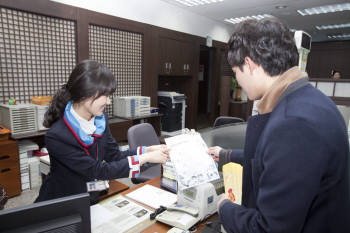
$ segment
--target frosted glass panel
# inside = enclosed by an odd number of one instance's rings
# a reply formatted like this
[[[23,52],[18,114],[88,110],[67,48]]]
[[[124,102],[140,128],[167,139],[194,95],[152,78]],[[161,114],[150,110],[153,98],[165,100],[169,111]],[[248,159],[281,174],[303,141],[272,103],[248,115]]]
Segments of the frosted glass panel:
[[[15,98],[17,102],[21,103],[30,102],[32,96],[53,96],[63,83],[65,83],[76,63],[76,36],[75,38],[76,27],[75,22],[68,20],[15,10],[0,7],[0,103],[7,103],[10,97]]]
[[[350,83],[336,83],[335,89],[335,93],[334,96],[339,97],[350,97]]]
[[[89,58],[100,62],[106,66],[112,71],[116,78],[117,88],[114,94],[118,96],[128,96],[141,95],[142,91],[143,42],[143,35],[138,33],[131,32],[95,25],[89,25]],[[108,116],[112,116],[113,107],[113,98],[112,100],[112,104],[104,109]]]
[[[321,91],[326,95],[329,96],[333,96],[333,89],[334,83],[332,82],[318,82],[317,84],[317,88]]]
[[[341,105],[337,105],[338,109],[342,115],[345,121],[347,128],[349,123],[350,117],[350,107],[348,106]]]

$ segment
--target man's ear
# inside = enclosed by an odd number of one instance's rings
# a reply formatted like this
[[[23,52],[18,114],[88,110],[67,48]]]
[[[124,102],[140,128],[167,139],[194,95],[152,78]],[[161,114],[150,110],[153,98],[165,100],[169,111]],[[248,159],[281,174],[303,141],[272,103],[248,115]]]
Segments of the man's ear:
[[[250,74],[253,74],[253,72],[257,67],[258,69],[258,66],[250,57],[246,56],[245,58],[245,62],[248,66],[249,68]]]

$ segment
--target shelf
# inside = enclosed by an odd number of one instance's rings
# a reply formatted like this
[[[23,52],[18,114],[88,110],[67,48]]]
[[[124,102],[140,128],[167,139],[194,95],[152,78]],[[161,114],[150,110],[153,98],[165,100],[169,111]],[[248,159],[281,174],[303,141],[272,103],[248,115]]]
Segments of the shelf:
[[[46,134],[47,130],[42,130],[44,131],[40,131],[28,133],[13,135],[11,135],[11,138],[16,140],[21,139],[33,137],[41,136]]]
[[[160,117],[162,115],[160,114],[151,114],[147,115],[132,117],[121,117],[119,116],[112,119],[118,118],[124,120],[138,120],[143,119],[156,117]]]

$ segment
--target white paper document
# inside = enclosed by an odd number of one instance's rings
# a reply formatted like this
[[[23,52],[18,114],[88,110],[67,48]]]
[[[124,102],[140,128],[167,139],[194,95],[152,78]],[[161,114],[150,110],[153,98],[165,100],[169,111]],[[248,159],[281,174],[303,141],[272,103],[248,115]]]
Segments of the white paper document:
[[[173,204],[177,201],[177,195],[172,193],[153,186],[148,184],[147,184],[143,186],[130,193],[126,194],[126,197],[130,198],[144,204],[156,209],[160,207],[160,205],[167,207]]]
[[[192,187],[215,180],[220,178],[215,162],[212,158],[208,153],[208,148],[199,133],[194,131],[190,131],[190,132],[164,139],[169,149],[170,158],[175,168],[178,184],[178,189],[182,190],[188,188]]]
[[[152,211],[148,209],[120,195],[108,199],[99,204],[94,205],[90,207],[91,213],[91,225],[92,233],[113,233],[118,232],[122,233],[127,232],[138,232],[144,229],[153,223],[149,218],[151,212]]]

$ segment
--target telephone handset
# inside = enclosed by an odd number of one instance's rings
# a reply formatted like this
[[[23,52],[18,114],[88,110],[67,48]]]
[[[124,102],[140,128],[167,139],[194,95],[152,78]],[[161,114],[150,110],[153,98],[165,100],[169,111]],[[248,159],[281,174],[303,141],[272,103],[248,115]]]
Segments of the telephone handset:
[[[166,208],[168,209],[156,216],[156,220],[157,220],[166,224],[180,228],[184,230],[187,230],[194,225],[200,220],[199,213],[198,209],[192,207],[180,205],[174,205]]]
[[[176,204],[178,205],[174,205],[166,208],[168,209],[166,210],[173,211],[178,211],[182,212],[187,213],[195,217],[198,217],[199,211],[198,209],[188,206],[183,206],[185,205]]]

